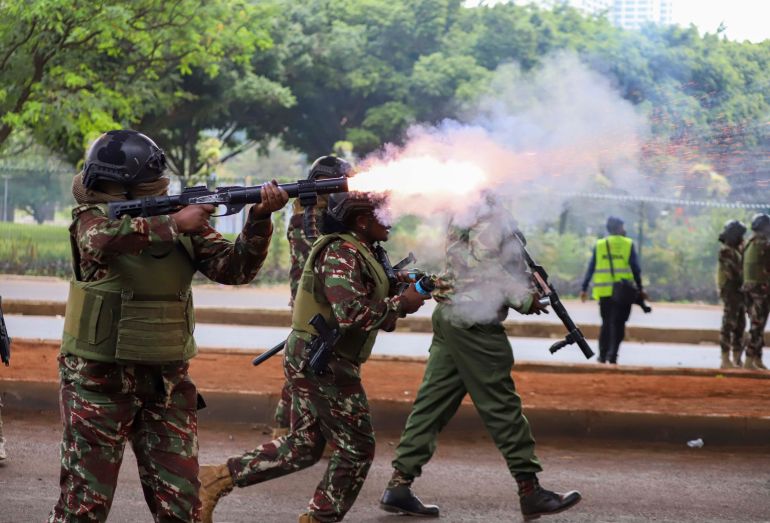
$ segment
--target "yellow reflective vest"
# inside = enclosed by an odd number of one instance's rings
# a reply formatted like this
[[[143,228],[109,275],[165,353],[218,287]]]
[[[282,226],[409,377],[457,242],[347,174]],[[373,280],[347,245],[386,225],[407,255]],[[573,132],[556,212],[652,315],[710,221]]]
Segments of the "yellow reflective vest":
[[[633,275],[629,264],[633,241],[625,236],[617,235],[610,235],[605,238],[598,240],[596,246],[596,255],[592,294],[594,299],[598,299],[611,296],[613,283],[625,279],[633,279]],[[610,251],[612,255],[612,263],[614,271],[614,277],[611,268],[609,255]]]

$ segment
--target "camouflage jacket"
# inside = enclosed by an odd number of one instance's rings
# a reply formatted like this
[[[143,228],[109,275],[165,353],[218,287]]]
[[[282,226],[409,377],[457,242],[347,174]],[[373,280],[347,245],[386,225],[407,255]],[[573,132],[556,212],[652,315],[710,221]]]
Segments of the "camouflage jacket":
[[[289,243],[291,263],[289,275],[290,279],[291,299],[295,300],[297,289],[305,263],[310,252],[313,242],[308,239],[303,228],[304,209],[300,207],[293,215],[290,220],[287,232],[287,238]],[[323,210],[326,205],[319,205],[314,208],[316,223],[320,226]],[[319,197],[319,204],[321,204],[321,197]]]
[[[508,308],[512,308],[524,314],[528,313],[532,305],[533,293],[531,278],[517,242],[508,236],[497,223],[481,221],[464,230],[450,225],[447,239],[445,272],[440,275],[433,296],[438,302],[450,303],[472,322],[485,323],[504,319]]]
[[[322,284],[324,295],[330,304],[335,318],[341,330],[358,329],[369,331],[379,328],[386,320],[391,321],[400,307],[401,298],[397,296],[388,297],[382,300],[378,300],[372,297],[375,286],[374,278],[367,268],[363,257],[352,243],[338,239],[333,241],[320,252],[315,261],[313,269],[318,281]],[[365,245],[365,241],[358,236],[359,241]]]
[[[718,259],[718,283],[720,292],[736,292],[740,290],[743,283],[743,256],[739,249],[726,245],[722,245],[719,252]]]
[[[93,204],[83,204],[73,209],[73,222],[70,227],[70,234],[79,250],[82,281],[97,281],[105,277],[109,270],[109,262],[112,257],[125,254],[138,255],[146,248],[157,243],[176,241],[179,235],[174,221],[167,215],[152,217],[114,220],[108,219],[100,208]],[[250,212],[242,230],[235,242],[231,242],[209,225],[200,233],[190,234],[195,256],[195,267],[211,280],[225,284],[244,284],[253,280],[265,260],[272,231],[271,219],[258,219]]]

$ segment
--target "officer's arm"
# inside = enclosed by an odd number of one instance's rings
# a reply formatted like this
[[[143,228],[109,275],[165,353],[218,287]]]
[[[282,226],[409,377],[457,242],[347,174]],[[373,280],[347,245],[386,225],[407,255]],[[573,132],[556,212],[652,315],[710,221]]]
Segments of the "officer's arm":
[[[99,263],[104,263],[114,256],[125,254],[137,255],[151,245],[160,243],[176,241],[178,234],[177,229],[173,220],[168,215],[143,218],[134,218],[124,217],[118,220],[109,219],[99,208],[91,206],[83,206],[75,209],[74,214],[76,218],[71,227],[71,232],[74,236],[84,260],[90,260]]]
[[[629,265],[631,269],[633,276],[639,290],[639,291],[643,290],[642,284],[641,271],[634,245],[632,243],[631,250],[629,260]]]
[[[363,277],[363,264],[353,245],[338,241],[329,245],[318,257],[314,269],[322,284],[324,294],[331,306],[333,314],[341,329],[358,329],[369,331],[379,328],[386,320],[390,319],[400,311],[400,297],[396,296],[378,300],[370,297],[371,291],[366,287]]]
[[[586,292],[592,277],[595,270],[596,262],[596,247],[594,247],[591,258],[589,262],[587,270],[585,274],[581,289],[584,292]]]
[[[230,242],[212,227],[208,225],[199,233],[190,236],[194,247],[196,268],[210,279],[219,283],[234,285],[248,283],[254,279],[261,268],[266,258],[272,232],[272,224],[269,217],[263,218],[257,217],[251,210],[241,232],[234,242]]]

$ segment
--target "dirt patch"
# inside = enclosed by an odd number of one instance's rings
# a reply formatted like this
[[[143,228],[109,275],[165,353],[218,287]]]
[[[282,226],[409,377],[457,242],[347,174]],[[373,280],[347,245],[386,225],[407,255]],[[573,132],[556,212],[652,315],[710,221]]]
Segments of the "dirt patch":
[[[512,374],[526,407],[672,413],[696,415],[725,415],[766,417],[770,411],[770,380],[749,378],[718,374],[703,376],[634,374],[600,372],[592,373],[582,372],[578,373],[517,370]],[[275,357],[255,369],[250,362],[254,355],[205,351],[191,361],[191,375],[202,390],[238,391],[278,395],[283,383],[283,374],[280,357]],[[425,363],[417,361],[375,361],[366,362],[363,368],[364,385],[370,398],[412,402],[422,379]],[[0,379],[32,381],[58,381],[57,363],[58,344],[14,339],[11,367],[0,369]]]

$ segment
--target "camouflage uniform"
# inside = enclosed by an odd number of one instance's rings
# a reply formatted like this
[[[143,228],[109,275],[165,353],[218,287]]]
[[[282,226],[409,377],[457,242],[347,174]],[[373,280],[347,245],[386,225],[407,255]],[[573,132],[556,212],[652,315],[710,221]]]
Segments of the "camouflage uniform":
[[[130,442],[136,456],[144,495],[156,522],[191,522],[199,516],[198,488],[197,391],[188,374],[188,362],[153,365],[101,362],[66,353],[59,357],[61,415],[64,428],[61,450],[61,494],[48,522],[105,521],[111,506],[126,441]],[[74,208],[70,235],[79,253],[81,280],[89,282],[100,280],[109,274],[111,260],[117,256],[138,254],[148,248],[177,241],[180,236],[172,219],[168,216],[114,220],[108,220],[99,207],[88,204]],[[226,284],[242,284],[254,279],[266,256],[272,227],[269,219],[260,219],[250,214],[241,234],[233,244],[210,227],[190,237],[194,253],[194,267],[212,280]]]
[[[308,345],[301,332],[293,330],[287,341],[284,358],[284,371],[292,390],[291,433],[265,444],[246,454],[228,459],[227,466],[235,486],[243,487],[276,478],[310,466],[319,461],[325,444],[331,446],[332,452],[326,471],[309,504],[309,514],[321,522],[341,521],[357,497],[374,457],[375,443],[368,402],[360,379],[360,364],[335,353],[330,360],[328,372],[320,376],[306,367]],[[400,308],[400,297],[390,297],[380,300],[372,299],[372,277],[367,271],[362,256],[351,243],[337,239],[324,248],[315,259],[313,270],[324,296],[331,306],[333,316],[342,332],[369,332],[377,329]]]
[[[746,358],[757,358],[761,361],[762,351],[764,344],[764,332],[770,310],[770,240],[759,234],[754,234],[748,241],[744,253],[744,283],[742,288],[746,297],[747,310],[750,322],[749,333],[749,340],[746,347]]]
[[[424,377],[392,462],[394,472],[388,488],[411,484],[436,450],[438,435],[455,414],[466,394],[470,394],[475,406],[513,475],[521,473],[535,473],[542,470],[534,451],[535,444],[510,372],[513,364],[512,350],[501,321],[506,317],[509,306],[525,314],[531,310],[533,297],[526,268],[515,241],[500,241],[507,236],[498,223],[482,220],[468,230],[451,229],[447,249],[447,270],[440,278],[433,296],[439,303],[432,316],[433,336]]]
[[[746,322],[746,303],[744,294],[741,289],[743,282],[743,261],[740,249],[724,244],[719,251],[718,274],[718,281],[720,297],[724,304],[724,309],[720,337],[720,344],[722,353],[727,355],[732,351],[734,362],[739,363],[743,351]]]
[[[312,241],[308,239],[303,227],[304,217],[304,209],[295,201],[294,213],[290,220],[287,235],[291,255],[290,280],[291,299],[289,304],[293,304],[304,265],[312,245]],[[289,429],[290,423],[291,399],[291,391],[287,380],[282,388],[281,395],[274,416],[276,427]],[[318,204],[312,210],[315,220],[318,224],[322,218],[322,214],[328,200],[328,196],[323,195],[318,197]]]

